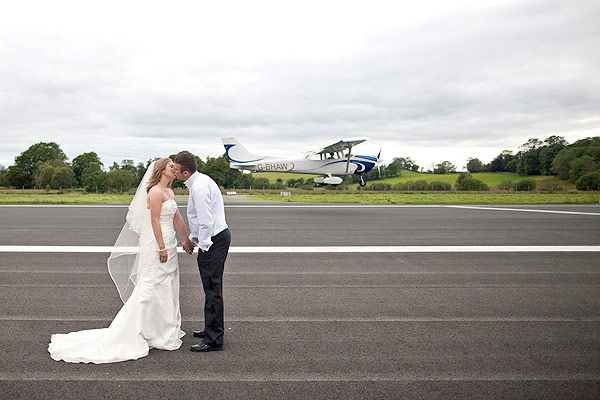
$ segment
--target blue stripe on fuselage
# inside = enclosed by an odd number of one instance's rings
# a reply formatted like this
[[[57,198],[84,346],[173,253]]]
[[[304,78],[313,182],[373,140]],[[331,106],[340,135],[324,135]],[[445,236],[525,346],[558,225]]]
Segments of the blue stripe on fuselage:
[[[224,145],[226,152],[228,158],[230,162],[239,163],[250,163],[262,160],[265,159],[263,158],[265,157],[254,160],[240,161],[232,159],[230,155],[229,156],[229,151],[233,146],[234,148],[235,144],[227,144],[229,145]]]

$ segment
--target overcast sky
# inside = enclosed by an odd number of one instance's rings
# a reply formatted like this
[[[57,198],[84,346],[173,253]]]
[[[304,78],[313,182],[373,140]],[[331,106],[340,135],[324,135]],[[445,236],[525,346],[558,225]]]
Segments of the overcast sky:
[[[115,1],[18,1],[1,2],[0,10],[0,165],[12,165],[16,156],[38,141],[56,141],[71,160],[83,152],[96,151],[106,166],[126,158],[137,162],[187,149],[203,158],[224,153],[220,138],[233,135],[258,155],[300,155],[301,151],[315,150],[344,138],[364,136],[372,139],[354,150],[359,154],[376,154],[381,146],[385,164],[398,156],[410,157],[426,169],[446,159],[463,168],[468,157],[479,157],[485,164],[504,149],[517,151],[528,138],[562,135],[570,142],[589,136],[600,136],[600,1],[338,1]]]

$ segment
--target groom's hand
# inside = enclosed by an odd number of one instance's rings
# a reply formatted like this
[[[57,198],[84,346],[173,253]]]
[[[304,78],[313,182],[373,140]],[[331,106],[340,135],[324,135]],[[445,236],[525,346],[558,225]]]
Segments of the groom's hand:
[[[189,239],[185,241],[183,245],[183,249],[186,253],[190,255],[193,253],[194,247],[193,243],[192,243]]]

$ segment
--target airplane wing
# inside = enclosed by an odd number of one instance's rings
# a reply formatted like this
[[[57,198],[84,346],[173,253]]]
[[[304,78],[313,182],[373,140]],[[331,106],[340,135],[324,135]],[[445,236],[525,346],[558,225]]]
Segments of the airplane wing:
[[[368,140],[368,138],[363,137],[361,138],[356,138],[346,139],[325,147],[316,154],[325,154],[329,153],[342,151],[351,148],[356,145]]]

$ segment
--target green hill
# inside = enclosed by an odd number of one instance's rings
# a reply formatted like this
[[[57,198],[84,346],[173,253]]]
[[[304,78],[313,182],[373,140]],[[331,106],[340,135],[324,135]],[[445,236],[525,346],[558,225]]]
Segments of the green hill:
[[[514,182],[529,178],[535,179],[539,188],[546,187],[551,187],[574,188],[574,185],[553,176],[523,176],[513,173],[491,173],[472,173],[473,177],[482,181],[490,187],[497,187],[503,182],[507,181]],[[371,181],[366,184],[377,182],[377,183],[392,184],[404,183],[410,181],[424,180],[429,183],[434,181],[450,183],[453,187],[459,175],[458,173],[441,175],[437,174],[432,174],[422,173],[406,170],[402,170],[400,176]]]
[[[322,175],[304,174],[289,173],[273,172],[253,172],[252,175],[255,179],[260,177],[269,179],[269,182],[272,184],[276,183],[278,179],[282,179],[283,183],[285,183],[291,179],[296,179],[302,178],[305,180],[312,178],[315,178]]]
[[[567,189],[575,189],[574,185],[568,182],[553,176],[523,176],[513,173],[488,173],[476,173],[472,174],[474,178],[482,181],[487,184],[490,188],[499,186],[504,181],[516,182],[528,178],[532,178],[536,180],[538,189],[557,187]],[[376,180],[368,181],[367,185],[374,183],[394,184],[403,183],[410,181],[424,180],[428,182],[436,181],[449,183],[453,187],[459,175],[458,173],[441,175],[435,174],[422,173],[406,170],[402,170],[400,176]],[[317,177],[322,175],[299,174],[272,172],[256,172],[252,174],[254,178],[263,177],[269,179],[270,183],[276,183],[278,178],[282,180],[284,184],[290,179],[296,179],[303,178],[304,180]]]

